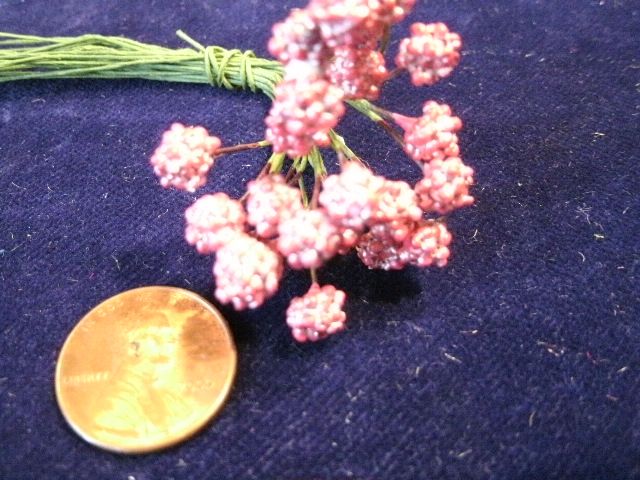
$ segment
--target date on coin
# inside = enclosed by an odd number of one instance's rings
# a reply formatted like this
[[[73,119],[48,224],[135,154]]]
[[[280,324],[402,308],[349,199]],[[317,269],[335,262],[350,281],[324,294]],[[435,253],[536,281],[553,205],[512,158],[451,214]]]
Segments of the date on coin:
[[[124,453],[145,453],[171,446],[191,436],[204,426],[221,408],[230,390],[236,370],[237,356],[233,340],[225,321],[217,310],[196,294],[179,288],[153,286],[127,291],[105,301],[89,312],[70,333],[59,355],[55,380],[56,396],[64,417],[75,432],[88,442],[104,449]]]

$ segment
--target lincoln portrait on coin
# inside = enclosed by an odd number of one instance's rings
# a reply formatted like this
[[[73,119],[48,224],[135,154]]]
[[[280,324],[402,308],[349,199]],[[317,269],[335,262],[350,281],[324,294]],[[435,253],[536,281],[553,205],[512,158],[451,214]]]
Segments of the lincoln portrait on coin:
[[[153,321],[147,321],[145,326],[131,330],[126,336],[127,346],[127,354],[113,376],[113,383],[109,389],[114,393],[99,401],[102,405],[95,420],[97,426],[107,432],[121,436],[143,437],[161,433],[176,427],[176,422],[182,419],[188,418],[189,404],[182,398],[180,386],[184,384],[183,373],[177,364],[183,320],[179,320],[180,325],[175,325],[177,319],[170,319],[161,312],[155,311]]]

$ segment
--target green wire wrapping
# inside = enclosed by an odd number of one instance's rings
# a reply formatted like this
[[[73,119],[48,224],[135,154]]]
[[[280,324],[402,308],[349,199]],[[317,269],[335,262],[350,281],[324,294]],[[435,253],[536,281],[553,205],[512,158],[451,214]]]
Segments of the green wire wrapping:
[[[254,92],[260,91],[273,99],[275,87],[283,77],[283,66],[277,61],[258,58],[251,51],[229,50],[216,46],[205,47],[181,31],[176,34],[194,48],[173,49],[139,42],[127,38],[89,34],[76,37],[45,37],[0,33],[0,82],[37,79],[74,78],[115,79],[135,78],[162,81],[190,83],[205,83],[229,89],[249,89]]]
[[[0,32],[0,83],[23,80],[76,78],[89,79],[142,79],[172,82],[209,84],[216,87],[230,89],[248,89],[254,92],[262,92],[273,100],[276,86],[283,78],[285,68],[277,61],[256,57],[252,51],[229,50],[218,46],[204,46],[178,29],[177,36],[193,48],[174,49],[140,42],[123,37],[88,34],[75,37],[45,37]],[[375,122],[378,118],[373,107],[366,99],[346,102]],[[332,131],[332,146],[349,158],[355,157],[342,138]],[[326,172],[321,154],[316,151],[313,162],[300,161],[294,164],[306,167],[309,162],[318,173]],[[282,161],[275,166],[282,168]]]

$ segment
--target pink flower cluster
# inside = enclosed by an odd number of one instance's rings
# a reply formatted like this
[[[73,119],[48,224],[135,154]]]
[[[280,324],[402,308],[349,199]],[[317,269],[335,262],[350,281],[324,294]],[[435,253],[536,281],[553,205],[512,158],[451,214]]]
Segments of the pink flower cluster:
[[[453,115],[450,106],[427,100],[422,107],[422,116],[415,118],[393,113],[392,118],[404,131],[404,149],[411,158],[422,165],[424,177],[415,187],[421,210],[430,213],[446,214],[456,209],[473,204],[474,199],[469,193],[469,189],[473,184],[473,169],[461,162],[460,155],[459,140],[457,134],[462,128],[462,119]],[[403,40],[396,58],[397,65],[408,70],[415,85],[431,85],[450,74],[460,61],[461,40],[459,35],[450,31],[444,23],[423,24],[415,22],[411,27],[411,37]]]
[[[205,184],[208,171],[212,167],[216,150],[220,148],[221,142],[219,138],[209,135],[206,129],[202,127],[186,127],[179,123],[175,123],[163,134],[161,143],[152,156],[151,163],[163,187],[174,187],[192,192]]]
[[[423,107],[423,116],[415,118],[394,114],[393,118],[400,127],[404,129],[404,147],[407,154],[415,161],[422,165],[424,178],[416,185],[415,190],[418,195],[420,208],[426,212],[444,214],[472,204],[474,200],[468,191],[474,182],[472,168],[464,164],[459,157],[460,153],[457,133],[462,127],[462,121],[452,114],[450,106],[432,101],[427,101]]]
[[[336,255],[346,253],[355,247],[363,263],[369,267],[390,270],[403,268],[407,265],[443,267],[448,262],[451,237],[444,224],[423,218],[424,213],[446,213],[474,202],[468,191],[473,182],[473,171],[457,157],[445,157],[431,149],[424,165],[424,178],[412,189],[406,182],[389,180],[377,175],[357,161],[344,161],[340,173],[325,178],[319,191],[316,208],[304,208],[300,189],[292,187],[280,174],[266,174],[248,183],[244,204],[221,192],[203,196],[186,210],[185,239],[203,254],[217,253],[217,260],[213,271],[216,282],[215,296],[224,304],[231,304],[238,310],[258,307],[277,292],[285,261],[292,269],[316,269]],[[321,339],[344,328],[344,314],[341,309],[345,294],[330,286],[321,288],[315,284],[308,294],[292,303],[287,317],[294,336],[299,341]],[[437,124],[445,127],[458,124],[447,107],[431,103],[425,106],[426,117],[433,123],[437,138]],[[160,151],[172,151],[174,162],[184,165],[194,156],[188,145],[171,150],[164,139]],[[184,171],[180,185],[195,184],[189,174],[197,178],[202,170]],[[426,124],[419,119],[410,120],[403,118],[410,127]],[[173,139],[176,131],[185,132],[174,125],[165,138]],[[201,154],[201,143],[193,143],[195,149]],[[192,126],[191,131],[202,133],[204,129]]]
[[[343,94],[341,90],[330,84],[326,79],[303,75],[298,77],[287,78],[276,87],[275,96],[271,110],[265,120],[267,126],[266,139],[271,142],[275,152],[284,152],[293,157],[307,155],[314,146],[328,146],[330,142],[329,132],[338,122],[344,113]]]
[[[314,146],[328,146],[330,130],[335,127],[344,113],[343,100],[362,98],[373,100],[378,98],[381,85],[390,77],[378,44],[389,26],[402,20],[412,8],[415,0],[311,0],[306,9],[293,9],[286,20],[275,25],[268,46],[271,53],[285,65],[285,79],[276,88],[274,103],[265,122],[267,126],[266,137],[273,145],[276,152],[286,153],[292,157],[307,155]]]
[[[434,160],[424,165],[423,170],[424,178],[416,185],[415,190],[419,197],[419,205],[425,212],[435,212],[441,214],[446,214],[456,209],[471,205],[475,200],[469,193],[469,189],[473,184],[473,169],[463,163],[459,157],[450,157],[444,160]]]
[[[280,256],[266,244],[248,235],[239,232],[220,248],[217,253],[213,271],[216,282],[215,296],[224,304],[231,303],[237,311],[249,308],[257,308],[276,293],[282,273],[283,265]]]
[[[340,47],[335,49],[333,58],[326,71],[329,81],[343,92],[345,99],[363,98],[373,100],[379,97],[381,85],[387,80],[389,75],[386,68],[383,54],[379,51],[366,49],[362,50],[349,47]]]
[[[381,234],[373,229],[361,239],[358,250],[358,254],[363,263],[370,268],[389,270],[395,270],[402,269],[409,264],[421,267],[435,266],[442,267],[446,266],[450,253],[449,247],[452,237],[445,225],[434,220],[422,220],[413,224],[406,232],[402,240],[398,240],[389,235]]]
[[[241,232],[245,230],[246,215],[241,203],[228,197],[225,193],[220,192],[210,195],[204,195],[185,211],[187,226],[185,233],[185,237],[188,243],[196,247],[199,253],[208,254],[215,252],[229,241],[236,232]]]
[[[339,227],[348,228],[357,235],[356,249],[360,258],[367,267],[389,270],[400,269],[410,264],[422,266],[430,265],[445,266],[449,253],[448,247],[451,241],[445,226],[430,220],[423,220],[423,212],[420,207],[418,194],[406,182],[389,180],[373,174],[369,169],[355,162],[349,162],[344,165],[340,174],[329,176],[324,182],[323,189],[319,196],[319,202],[329,218]],[[426,229],[436,223],[439,228]],[[432,244],[425,241],[426,236],[432,239]]]
[[[305,9],[292,9],[288,18],[274,26],[268,46],[271,53],[285,65],[285,79],[276,89],[273,106],[266,120],[267,129],[266,138],[273,143],[276,152],[286,153],[292,157],[307,155],[314,146],[329,146],[329,131],[337,125],[344,112],[342,100],[360,99],[377,100],[382,85],[389,77],[381,47],[381,41],[392,25],[403,20],[413,7],[416,0],[311,0]],[[414,23],[411,28],[411,37],[402,40],[396,59],[399,68],[408,70],[415,85],[431,85],[449,74],[459,62],[461,43],[459,35],[452,33],[444,23]]]
[[[441,159],[459,155],[459,149],[457,133],[462,127],[462,121],[457,117],[452,115],[451,108],[445,104],[439,104],[433,101],[427,101],[423,106],[423,115],[418,118],[407,117],[398,114],[394,114],[394,121],[404,129],[405,152],[413,159],[420,162],[428,162],[435,159]]]
[[[345,327],[346,315],[342,308],[347,297],[345,293],[331,285],[320,287],[317,283],[313,283],[310,289],[304,296],[294,298],[287,310],[287,323],[291,329],[293,337],[299,342],[316,341],[343,330]]]
[[[371,269],[398,270],[410,265],[444,267],[449,261],[452,236],[443,222],[432,218],[472,204],[473,169],[461,161],[458,135],[463,124],[448,105],[427,100],[418,119],[393,113],[364,102],[353,104],[392,133],[408,155],[422,168],[423,178],[414,186],[377,175],[359,161],[332,131],[344,113],[347,99],[377,99],[382,85],[389,77],[380,45],[390,26],[403,20],[413,7],[416,0],[310,0],[306,8],[293,10],[286,20],[274,26],[268,50],[286,66],[284,80],[275,87],[273,105],[266,119],[266,138],[275,154],[285,154],[293,160],[289,176],[264,171],[247,185],[246,194],[238,201],[221,192],[202,196],[186,210],[185,240],[203,254],[215,254],[215,297],[238,310],[258,308],[277,292],[285,267],[312,270],[312,285],[307,293],[292,300],[287,311],[287,323],[296,341],[317,341],[345,329],[346,316],[343,307],[347,294],[331,285],[318,285],[315,270],[334,257],[355,250],[364,265]],[[221,149],[221,141],[201,127],[187,127],[176,123],[165,134],[150,161],[162,184],[192,191],[203,185],[216,155],[266,145],[266,141]],[[400,68],[407,69],[415,85],[430,85],[450,74],[460,59],[461,38],[442,24],[413,24],[410,38],[402,40],[396,62]],[[314,148],[332,145],[341,159],[341,172],[328,176],[317,151],[305,160]],[[296,184],[301,173],[299,166],[308,160],[314,170],[316,183],[310,205]],[[274,155],[268,166],[276,171],[282,170],[285,155]]]
[[[397,67],[409,70],[413,85],[433,85],[441,79],[450,75],[453,69],[458,65],[460,58],[460,51],[462,44],[460,36],[456,33],[450,32],[447,26],[443,23],[426,24],[422,23],[414,23],[411,27],[411,37],[402,40],[396,59]]]
[[[266,174],[248,183],[244,202],[232,199],[222,192],[202,196],[185,213],[186,222],[185,237],[202,254],[217,253],[213,271],[216,282],[215,295],[220,302],[233,305],[238,310],[258,307],[277,292],[285,262],[293,269],[316,269],[338,254],[344,254],[355,247],[361,259],[369,268],[398,269],[410,264],[420,266],[447,265],[451,236],[444,225],[433,220],[424,220],[421,205],[421,192],[443,202],[438,189],[432,191],[424,185],[415,191],[405,182],[388,180],[355,161],[344,162],[340,173],[331,175],[324,180],[314,209],[304,207],[299,189],[290,186],[281,174]],[[314,284],[308,294],[292,302],[287,318],[295,338],[300,341],[321,339],[344,328],[345,317],[341,309],[345,295],[331,286],[320,287]]]

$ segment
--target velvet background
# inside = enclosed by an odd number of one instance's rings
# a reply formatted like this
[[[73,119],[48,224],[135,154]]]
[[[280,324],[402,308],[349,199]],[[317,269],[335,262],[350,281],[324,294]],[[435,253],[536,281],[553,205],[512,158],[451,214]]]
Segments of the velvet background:
[[[173,120],[205,125],[229,144],[262,138],[262,120],[270,104],[263,96],[208,87],[135,81],[53,81],[0,84],[0,478],[215,479],[383,478],[388,479],[640,479],[640,376],[638,136],[640,132],[640,8],[638,1],[431,0],[420,4],[411,20],[445,21],[465,38],[464,60],[454,76],[433,89],[411,87],[404,76],[387,86],[381,103],[391,109],[417,115],[424,100],[432,98],[450,103],[466,124],[461,139],[465,160],[477,169],[476,206],[454,214],[449,224],[456,237],[453,262],[445,270],[367,271],[354,256],[334,261],[321,272],[321,280],[348,290],[349,331],[318,345],[296,345],[282,319],[289,298],[304,292],[309,282],[304,274],[288,274],[277,297],[257,311],[239,314],[223,308],[237,341],[240,368],[230,400],[218,419],[193,440],[165,452],[137,457],[117,456],[86,445],[66,425],[56,405],[52,382],[57,353],[70,329],[93,305],[128,288],[156,284],[181,286],[212,298],[211,260],[198,255],[182,240],[183,212],[196,196],[161,189],[146,161],[163,131]],[[179,27],[203,43],[252,49],[264,56],[271,24],[305,1],[208,0],[90,1],[0,0],[0,30],[44,35],[111,34],[172,46],[183,46],[173,33]],[[388,177],[416,180],[418,172],[380,130],[352,111],[339,128],[355,150]],[[258,172],[266,154],[255,153],[220,159],[205,191],[223,190],[240,196],[245,182]],[[407,32],[408,21],[397,30],[393,46]]]

